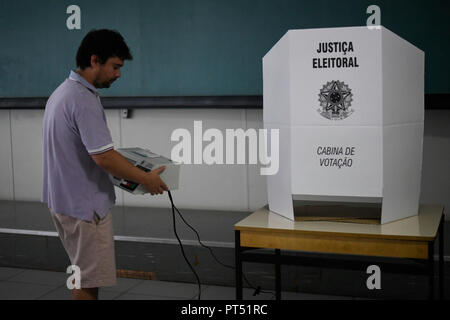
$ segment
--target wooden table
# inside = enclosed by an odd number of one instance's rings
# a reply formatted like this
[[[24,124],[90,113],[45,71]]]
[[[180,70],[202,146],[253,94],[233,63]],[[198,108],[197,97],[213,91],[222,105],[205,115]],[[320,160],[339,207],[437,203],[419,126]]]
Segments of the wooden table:
[[[236,279],[236,296],[237,300],[242,300],[242,262],[261,262],[275,264],[276,292],[276,298],[281,300],[281,264],[291,264],[326,267],[361,268],[361,262],[355,261],[354,263],[347,261],[341,263],[340,259],[329,259],[323,258],[323,253],[406,259],[413,259],[420,262],[421,268],[403,269],[396,264],[387,264],[382,267],[381,271],[425,273],[429,275],[429,298],[434,299],[434,244],[439,234],[439,297],[444,298],[443,230],[444,216],[444,207],[439,205],[420,205],[419,215],[385,224],[367,224],[321,221],[291,221],[270,211],[265,207],[256,211],[235,225]],[[317,258],[303,258],[296,255],[282,255],[280,250],[290,250],[321,253]],[[252,249],[262,249],[275,249],[266,254],[252,253]]]

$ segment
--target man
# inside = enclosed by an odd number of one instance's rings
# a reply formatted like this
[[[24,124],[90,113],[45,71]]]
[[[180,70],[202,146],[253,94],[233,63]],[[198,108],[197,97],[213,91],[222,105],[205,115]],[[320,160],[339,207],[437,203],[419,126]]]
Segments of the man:
[[[97,89],[108,87],[122,75],[120,69],[124,64],[124,60],[131,60],[132,56],[123,38],[118,32],[110,30],[91,30],[83,40],[76,55],[77,71],[71,71],[69,76],[53,93],[48,100],[45,110],[43,124],[43,202],[47,203],[64,247],[72,263],[81,269],[81,288],[72,290],[73,299],[98,299],[98,287],[116,285],[116,274],[111,209],[115,202],[114,188],[108,173],[123,178],[140,183],[152,194],[161,194],[169,189],[159,176],[164,166],[147,173],[131,165],[125,158],[115,151]]]

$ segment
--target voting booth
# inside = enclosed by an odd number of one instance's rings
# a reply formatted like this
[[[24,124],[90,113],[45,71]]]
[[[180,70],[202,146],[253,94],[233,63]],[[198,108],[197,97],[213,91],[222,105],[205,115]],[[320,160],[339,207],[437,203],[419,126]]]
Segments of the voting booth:
[[[365,203],[379,203],[381,210],[381,224],[418,214],[421,177],[424,111],[424,52],[385,28],[349,27],[299,30],[289,30],[263,58],[263,116],[265,129],[279,129],[279,172],[267,177],[269,210],[290,219],[294,219],[294,200],[322,202]]]

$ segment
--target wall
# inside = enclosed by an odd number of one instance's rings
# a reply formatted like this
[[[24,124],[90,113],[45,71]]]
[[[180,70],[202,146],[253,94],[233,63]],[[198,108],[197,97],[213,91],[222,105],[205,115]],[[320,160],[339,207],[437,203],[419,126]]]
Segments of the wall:
[[[0,96],[17,97],[48,96],[66,75],[68,69],[74,67],[75,53],[84,35],[91,29],[107,28],[116,29],[121,32],[129,45],[134,57],[134,61],[125,63],[123,79],[106,91],[104,95],[119,96],[151,96],[166,95],[170,96],[197,95],[262,95],[262,76],[261,59],[278,40],[290,29],[299,29],[356,26],[364,26],[369,15],[365,12],[369,6],[375,4],[380,7],[382,25],[426,52],[425,93],[450,93],[450,61],[447,57],[450,47],[450,33],[450,2],[439,0],[416,1],[402,0],[343,0],[339,1],[325,0],[316,1],[296,0],[184,0],[96,0],[46,0],[42,1],[28,0],[0,0],[0,43],[4,44],[0,51]],[[66,14],[67,6],[77,4],[81,11],[81,29],[68,30],[66,20],[72,15]]]
[[[133,110],[131,119],[121,119],[120,110],[106,110],[107,120],[116,148],[135,146],[148,148],[157,153],[170,157],[172,147],[178,142],[170,142],[172,131],[178,128],[186,128],[192,132],[194,120],[202,120],[204,131],[209,128],[217,128],[225,134],[225,129],[243,128],[242,129],[262,127],[262,110],[240,110],[189,109],[147,109],[145,110]],[[172,192],[178,208],[211,209],[237,211],[254,210],[266,204],[266,195],[265,178],[259,175],[258,165],[204,165],[186,165],[181,168],[180,190]],[[0,200],[14,200],[39,201],[41,196],[42,164],[41,138],[43,110],[0,110],[0,174],[4,181],[0,186]],[[169,199],[165,196],[133,196],[116,189],[117,205],[159,207],[169,207]]]
[[[108,124],[116,147],[140,146],[148,148],[157,153],[170,156],[171,148],[177,143],[169,141],[172,131],[178,128],[186,128],[193,132],[193,120],[203,120],[203,131],[209,128],[219,128],[224,134],[226,128],[235,129],[262,128],[262,110],[230,109],[223,110],[213,109],[147,109],[145,110],[134,110],[130,119],[121,119],[120,110],[106,110]],[[238,211],[252,211],[266,204],[267,200],[265,177],[259,175],[259,165],[206,165],[184,165],[181,170],[180,189],[172,193],[178,208]],[[0,175],[2,179],[0,186],[0,200],[39,201],[41,193],[42,169],[41,137],[43,110],[0,110]],[[450,110],[426,110],[421,198],[421,203],[438,203],[450,208],[450,127]],[[165,196],[132,196],[116,189],[117,205],[156,207],[169,207],[169,199]]]

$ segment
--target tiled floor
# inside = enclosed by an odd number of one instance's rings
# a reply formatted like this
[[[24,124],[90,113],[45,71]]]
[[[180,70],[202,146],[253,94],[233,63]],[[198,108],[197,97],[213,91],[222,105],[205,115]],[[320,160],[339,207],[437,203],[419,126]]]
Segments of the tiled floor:
[[[67,289],[66,282],[68,274],[62,272],[58,272],[0,267],[0,300],[67,300],[71,299],[71,291]],[[99,298],[103,300],[190,300],[197,299],[198,291],[198,286],[197,284],[123,278],[117,278],[117,286],[100,289]],[[235,300],[235,288],[209,285],[202,285],[202,291],[201,296],[202,300]],[[307,300],[352,299],[347,297],[328,296],[287,292],[282,292],[282,299],[297,300],[309,299]],[[252,289],[244,289],[244,299],[249,300],[267,300],[274,299],[274,294],[270,293],[263,293],[255,297]]]

